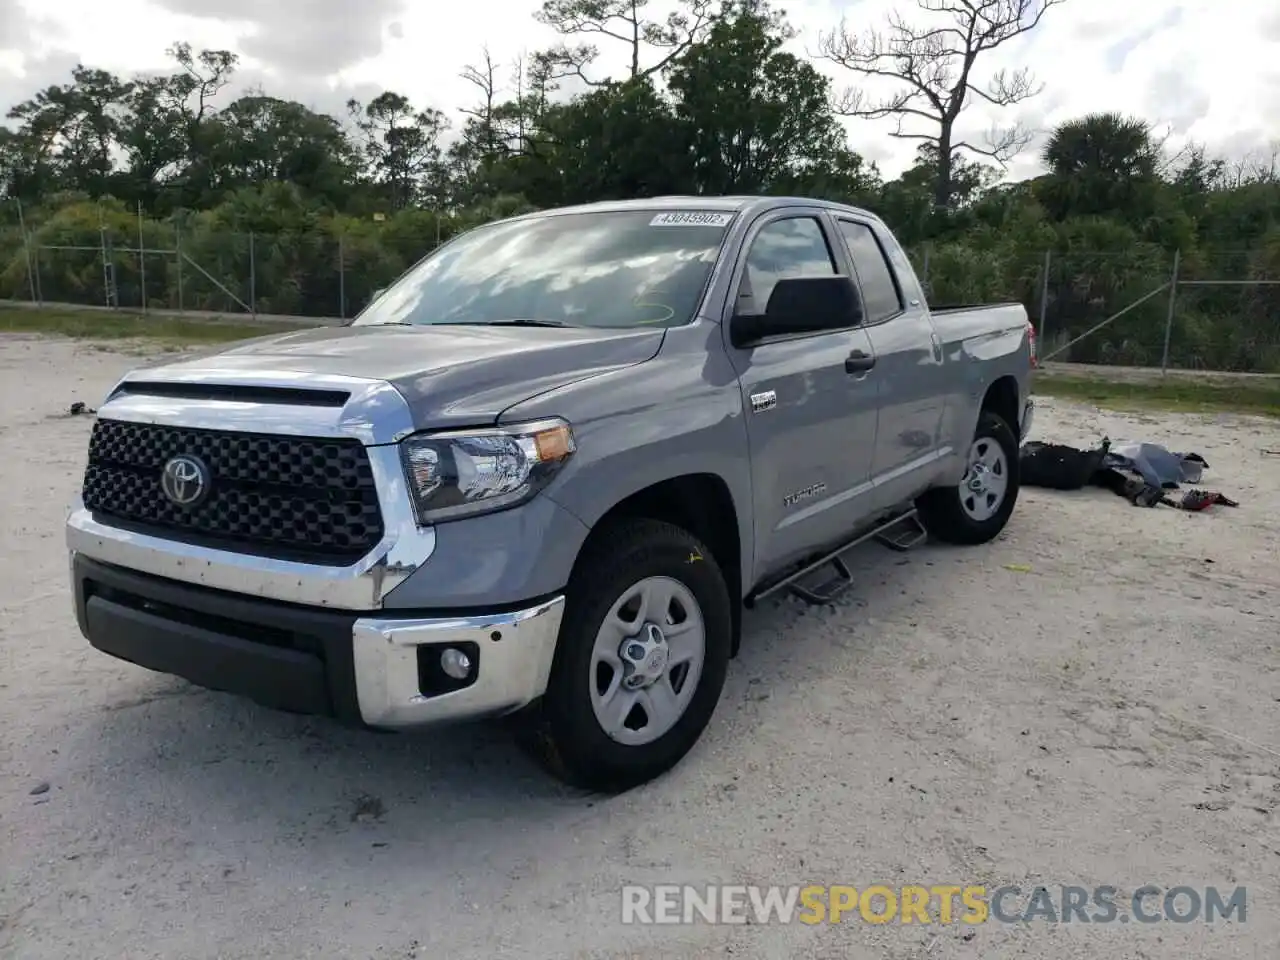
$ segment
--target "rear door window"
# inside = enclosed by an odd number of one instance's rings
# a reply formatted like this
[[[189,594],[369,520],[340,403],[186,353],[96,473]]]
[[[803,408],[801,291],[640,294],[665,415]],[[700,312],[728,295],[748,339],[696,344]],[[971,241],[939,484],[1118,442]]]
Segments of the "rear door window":
[[[864,224],[841,219],[839,223],[839,228],[847,246],[857,274],[864,302],[865,323],[876,323],[890,318],[902,312],[904,308],[901,294],[897,280],[885,254],[871,228]]]

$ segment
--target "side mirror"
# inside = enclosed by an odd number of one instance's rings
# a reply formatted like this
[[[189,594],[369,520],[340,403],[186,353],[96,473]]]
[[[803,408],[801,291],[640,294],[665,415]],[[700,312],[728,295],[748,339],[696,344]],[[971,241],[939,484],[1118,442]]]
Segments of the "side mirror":
[[[779,280],[772,289],[764,314],[754,315],[735,314],[731,320],[730,337],[733,346],[742,347],[772,336],[835,330],[858,325],[862,319],[861,303],[848,276],[834,276],[791,278]]]

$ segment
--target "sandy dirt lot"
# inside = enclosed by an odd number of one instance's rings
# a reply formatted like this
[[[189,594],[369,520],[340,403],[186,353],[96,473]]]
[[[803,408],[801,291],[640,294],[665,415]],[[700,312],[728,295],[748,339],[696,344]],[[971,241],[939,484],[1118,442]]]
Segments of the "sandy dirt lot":
[[[65,415],[75,399],[95,404],[136,357],[63,341],[0,339],[0,868],[0,955],[33,960],[75,958],[676,958],[1166,958],[1273,957],[1280,938],[1280,565],[1280,456],[1276,422],[1229,416],[1121,416],[1044,400],[1036,435],[1091,444],[1105,434],[1200,452],[1212,466],[1205,479],[1243,504],[1201,515],[1135,508],[1109,493],[1027,491],[999,542],[970,551],[931,546],[903,556],[870,545],[852,555],[860,585],[836,608],[807,609],[791,599],[749,615],[743,653],[732,666],[722,705],[701,745],[671,776],[619,798],[586,797],[559,787],[524,760],[496,726],[464,727],[417,737],[375,735],[276,713],[113,660],[88,648],[73,624],[61,525],[82,466],[92,418]],[[1143,885],[1248,888],[1245,923],[872,925],[854,916],[837,925],[622,926],[623,883],[831,883],[1114,886],[1122,898]]]

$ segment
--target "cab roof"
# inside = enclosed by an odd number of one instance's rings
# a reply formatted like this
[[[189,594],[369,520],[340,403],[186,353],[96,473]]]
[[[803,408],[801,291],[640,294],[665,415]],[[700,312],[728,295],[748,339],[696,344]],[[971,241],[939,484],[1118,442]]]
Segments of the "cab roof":
[[[864,218],[879,219],[872,213],[864,209],[820,199],[803,197],[746,195],[723,196],[687,195],[668,195],[655,197],[612,201],[602,201],[586,204],[546,209],[511,218],[515,220],[529,219],[553,215],[619,212],[631,210],[692,210],[738,212],[748,212],[754,215],[785,207],[802,206],[815,207],[857,215]]]

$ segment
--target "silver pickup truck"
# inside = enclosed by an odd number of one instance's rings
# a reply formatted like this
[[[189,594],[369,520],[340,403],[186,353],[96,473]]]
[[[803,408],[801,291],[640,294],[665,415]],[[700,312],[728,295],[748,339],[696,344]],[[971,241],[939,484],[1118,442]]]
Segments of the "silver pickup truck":
[[[566,781],[600,791],[622,791],[670,769],[692,748],[711,718],[739,641],[743,607],[785,588],[814,603],[832,602],[850,580],[840,555],[865,539],[905,550],[928,536],[958,545],[988,542],[1006,526],[1018,494],[1018,447],[1030,424],[1034,333],[1020,304],[931,311],[905,254],[881,220],[863,210],[803,198],[671,197],[552,210],[489,224],[463,234],[424,258],[347,325],[264,337],[209,355],[129,373],[99,407],[82,488],[66,525],[79,627],[93,647],[124,660],[289,711],[325,715],[384,730],[508,714],[540,760]]]

